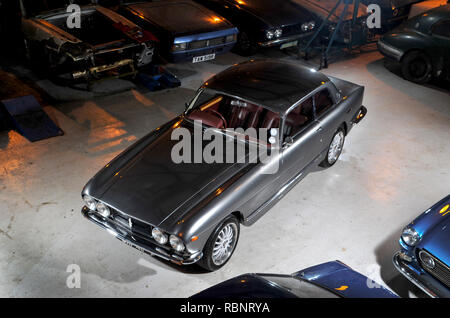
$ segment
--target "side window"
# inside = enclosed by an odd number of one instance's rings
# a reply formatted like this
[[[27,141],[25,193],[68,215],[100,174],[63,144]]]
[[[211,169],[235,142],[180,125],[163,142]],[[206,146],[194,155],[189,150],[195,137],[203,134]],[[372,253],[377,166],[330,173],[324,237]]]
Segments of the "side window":
[[[312,98],[309,98],[295,108],[291,111],[290,111],[286,117],[284,128],[284,136],[293,136],[300,131],[310,123],[314,120],[314,114]]]
[[[322,114],[332,107],[334,103],[332,98],[328,89],[324,89],[314,95],[314,103],[316,114],[317,116],[321,116]]]
[[[434,24],[432,28],[432,33],[435,35],[442,36],[448,38],[450,38],[450,20],[443,20],[445,21],[440,21]]]

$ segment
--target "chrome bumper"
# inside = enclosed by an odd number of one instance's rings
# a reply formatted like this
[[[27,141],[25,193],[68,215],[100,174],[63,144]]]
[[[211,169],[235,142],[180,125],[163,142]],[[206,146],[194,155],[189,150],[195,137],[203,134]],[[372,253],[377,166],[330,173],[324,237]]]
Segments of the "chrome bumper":
[[[450,290],[446,289],[440,287],[441,283],[429,275],[424,273],[425,274],[419,274],[414,271],[406,262],[404,262],[400,256],[402,252],[396,252],[393,257],[393,263],[397,270],[410,281],[417,286],[432,298],[442,297],[446,298],[450,297]]]
[[[299,34],[281,38],[264,42],[259,42],[258,45],[262,47],[269,47],[279,45],[284,43],[294,41],[311,35],[315,32],[309,32],[307,33]]]
[[[150,243],[132,235],[132,233],[123,230],[115,224],[100,217],[84,206],[81,211],[83,216],[104,229],[121,241],[130,246],[140,251],[148,254],[152,256],[156,256],[180,265],[189,265],[197,262],[203,255],[202,251],[192,254],[186,258],[174,254],[170,254],[165,250],[155,244]]]
[[[377,46],[380,52],[385,56],[393,59],[399,62],[400,61],[402,57],[404,52],[394,47],[387,44],[381,40],[380,40],[377,42]]]

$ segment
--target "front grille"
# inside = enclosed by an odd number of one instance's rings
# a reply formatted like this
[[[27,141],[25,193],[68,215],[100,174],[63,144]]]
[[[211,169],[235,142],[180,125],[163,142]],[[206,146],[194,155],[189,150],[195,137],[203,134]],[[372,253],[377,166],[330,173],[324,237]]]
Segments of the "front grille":
[[[301,24],[288,25],[283,27],[282,30],[282,36],[287,36],[300,34],[304,33],[301,28],[302,24],[300,23]]]
[[[213,46],[221,45],[226,43],[226,37],[219,37],[217,38],[209,39],[190,42],[188,44],[188,49],[196,49],[205,48]]]
[[[152,239],[152,235],[151,234],[153,227],[150,225],[146,223],[140,221],[133,218],[131,218],[132,225],[130,229],[129,222],[130,217],[126,216],[123,214],[115,210],[111,210],[112,214],[111,214],[113,222],[132,234],[138,234],[146,238],[147,239]]]
[[[431,254],[432,253],[427,252],[433,259],[435,263],[435,267],[432,269],[423,264],[422,260],[420,260],[420,257],[418,258],[423,269],[427,270],[426,271],[437,279],[449,288],[450,288],[450,268],[445,264],[437,258]]]

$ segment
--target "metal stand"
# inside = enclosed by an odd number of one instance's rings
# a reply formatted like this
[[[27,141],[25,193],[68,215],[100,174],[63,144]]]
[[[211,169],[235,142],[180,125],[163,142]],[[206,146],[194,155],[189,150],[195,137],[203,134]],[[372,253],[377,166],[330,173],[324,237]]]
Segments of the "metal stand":
[[[299,49],[298,56],[300,58],[302,53],[304,54],[304,58],[306,61],[309,57],[309,53],[314,49],[313,44],[315,40],[319,37],[324,27],[331,22],[330,18],[336,11],[341,4],[344,4],[344,8],[339,16],[337,24],[331,35],[325,50],[324,44],[320,46],[321,54],[320,69],[328,67],[329,54],[335,42],[347,11],[350,4],[354,4],[352,19],[349,31],[348,38],[344,38],[344,44],[350,51],[354,45],[362,45],[361,40],[365,36],[361,35],[357,36],[356,42],[354,38],[356,22],[358,15],[360,0],[338,0],[333,8],[328,15],[323,21],[304,47]],[[361,29],[356,29],[356,32],[365,32]]]

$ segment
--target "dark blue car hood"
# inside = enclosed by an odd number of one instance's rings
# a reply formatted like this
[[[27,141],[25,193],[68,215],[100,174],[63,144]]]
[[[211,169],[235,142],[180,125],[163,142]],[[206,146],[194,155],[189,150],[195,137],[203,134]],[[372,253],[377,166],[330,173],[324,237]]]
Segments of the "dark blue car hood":
[[[304,269],[294,274],[296,276],[314,283],[346,298],[396,298],[398,296],[373,281],[367,277],[355,271],[341,262],[339,261],[332,261]]]
[[[271,282],[270,276],[279,276],[290,279],[306,281],[323,288],[338,296],[354,298],[396,298],[398,296],[355,271],[339,261],[334,261],[307,268],[291,275],[253,274],[246,274],[235,277],[204,290],[199,293],[192,296],[192,298],[291,298],[296,296],[287,289]]]

